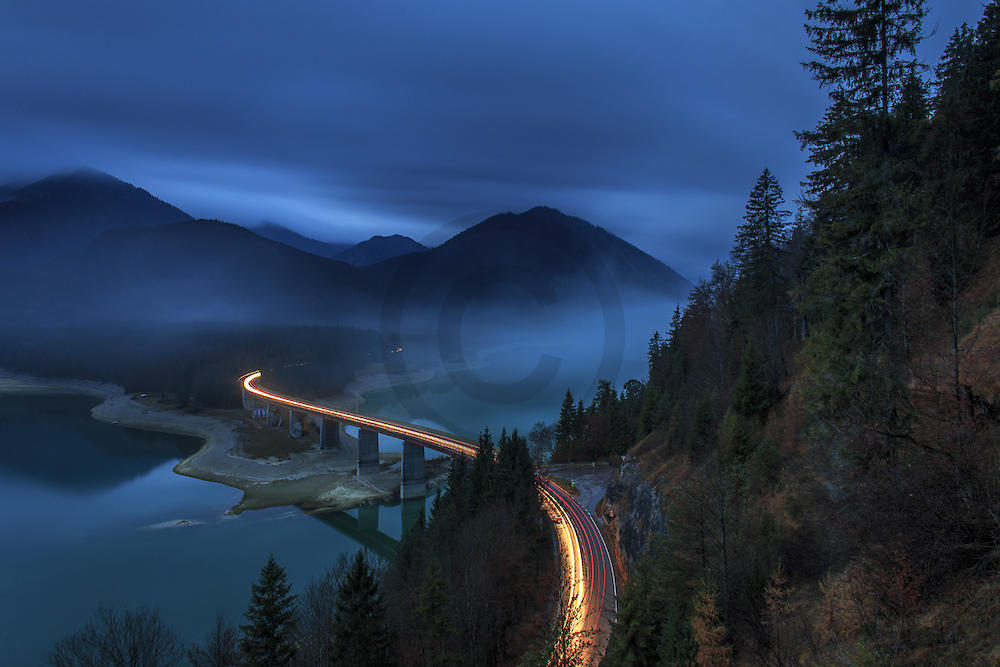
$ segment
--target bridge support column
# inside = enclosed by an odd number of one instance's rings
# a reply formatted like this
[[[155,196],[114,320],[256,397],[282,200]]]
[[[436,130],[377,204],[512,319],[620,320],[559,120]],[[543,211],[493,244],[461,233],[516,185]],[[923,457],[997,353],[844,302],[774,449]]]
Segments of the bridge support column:
[[[304,416],[302,412],[289,408],[289,420],[288,424],[289,428],[289,436],[293,438],[298,438],[304,435],[304,430],[301,417]]]
[[[342,426],[340,422],[331,419],[323,418],[321,422],[320,437],[321,449],[341,448],[342,444],[341,440],[342,432]]]
[[[244,409],[250,410],[254,410],[256,407],[256,402],[255,398],[244,389],[242,391],[242,402]]]
[[[404,440],[402,459],[402,477],[400,491],[400,496],[403,500],[414,498],[423,497],[426,490],[424,463],[424,447]]]
[[[379,459],[378,436],[378,432],[359,428],[358,435],[358,457],[357,474],[361,475],[377,473],[379,470]]]
[[[273,426],[278,427],[281,423],[281,414],[279,410],[275,405],[268,403],[266,406],[266,410],[265,421],[268,426]]]

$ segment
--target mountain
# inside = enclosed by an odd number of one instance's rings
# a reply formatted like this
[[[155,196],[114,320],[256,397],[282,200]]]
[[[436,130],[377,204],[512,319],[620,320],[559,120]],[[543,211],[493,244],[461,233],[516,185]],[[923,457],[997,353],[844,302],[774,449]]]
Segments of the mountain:
[[[151,227],[126,228],[109,231],[65,263],[64,271],[82,278],[57,290],[66,301],[65,308],[86,320],[193,320],[283,322],[327,322],[369,300],[367,293],[357,288],[356,269],[344,263],[323,258],[256,235],[241,226],[213,220],[193,220]]]
[[[536,207],[520,214],[508,213],[496,215],[460,233],[441,245],[424,252],[395,258],[367,268],[369,283],[380,286],[388,299],[400,299],[399,294],[406,293],[409,300],[452,304],[458,306],[468,301],[498,301],[523,300],[526,293],[542,305],[596,297],[606,308],[625,295],[638,295],[684,300],[692,285],[669,267],[622,239],[586,221],[547,207]]]
[[[107,231],[119,227],[151,226],[192,219],[187,213],[158,199],[146,191],[98,171],[82,169],[76,171],[54,175],[26,186],[8,188],[5,193],[6,201],[0,201],[0,237],[4,241],[0,248],[0,259],[9,264],[23,265],[48,260],[85,245]]]
[[[604,229],[551,208],[539,207],[525,212],[494,215],[431,250],[404,236],[375,237],[337,255],[360,265],[320,256],[337,246],[310,240],[273,224],[263,230],[287,241],[274,240],[236,225],[210,220],[198,220],[138,188],[100,172],[79,171],[55,176],[9,191],[12,199],[0,202],[0,320],[10,325],[182,320],[299,323],[346,321],[386,325],[398,306],[412,307],[431,315],[462,311],[468,304],[514,306],[520,316],[524,303],[617,308],[627,296],[638,294],[644,299],[683,300],[691,286],[672,269]]]
[[[376,235],[338,254],[334,258],[357,267],[369,266],[399,256],[425,251],[427,247],[406,236],[396,234],[391,236],[382,236]]]
[[[273,222],[265,222],[250,229],[260,236],[318,256],[334,259],[341,253],[350,248],[350,244],[342,243],[330,243],[321,241],[304,236],[288,228]]]

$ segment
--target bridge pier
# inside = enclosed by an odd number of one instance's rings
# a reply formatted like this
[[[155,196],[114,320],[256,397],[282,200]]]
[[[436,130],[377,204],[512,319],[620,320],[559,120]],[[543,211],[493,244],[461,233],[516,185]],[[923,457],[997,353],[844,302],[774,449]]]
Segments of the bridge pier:
[[[298,438],[303,436],[305,432],[302,419],[305,415],[305,413],[293,409],[289,409],[289,436],[293,438]]]
[[[265,423],[269,426],[280,427],[281,423],[281,414],[279,409],[274,405],[270,403],[266,403],[266,408]]]
[[[379,459],[378,432],[359,428],[358,433],[358,455],[357,474],[361,475],[377,473],[379,470]]]
[[[424,465],[424,448],[420,445],[404,440],[402,459],[402,477],[400,491],[401,500],[423,497],[426,491],[426,485]]]
[[[343,428],[341,423],[335,420],[323,418],[321,422],[320,433],[320,437],[321,449],[341,448],[342,444],[342,432]]]

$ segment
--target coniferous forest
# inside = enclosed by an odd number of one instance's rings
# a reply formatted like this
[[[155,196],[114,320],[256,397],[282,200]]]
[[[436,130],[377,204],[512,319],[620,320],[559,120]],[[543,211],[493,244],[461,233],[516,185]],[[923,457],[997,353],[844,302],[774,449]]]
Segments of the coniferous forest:
[[[607,501],[629,576],[604,664],[992,664],[997,660],[1000,541],[1000,399],[997,386],[1000,300],[1000,2],[989,2],[978,25],[958,28],[934,69],[921,65],[919,44],[926,8],[920,0],[823,0],[805,15],[812,59],[803,66],[829,94],[829,107],[814,127],[796,132],[813,168],[798,200],[789,203],[778,180],[765,168],[751,188],[730,256],[692,290],[688,304],[649,343],[649,379],[643,386],[601,387],[589,409],[567,397],[556,430],[554,459],[627,455]],[[589,454],[592,430],[605,428],[604,449]],[[653,506],[643,502],[642,488],[655,490]]]

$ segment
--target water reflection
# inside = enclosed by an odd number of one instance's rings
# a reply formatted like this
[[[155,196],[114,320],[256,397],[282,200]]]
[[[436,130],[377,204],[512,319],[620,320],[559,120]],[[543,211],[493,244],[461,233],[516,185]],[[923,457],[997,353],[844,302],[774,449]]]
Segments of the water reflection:
[[[191,454],[201,446],[198,439],[140,430],[117,428],[91,419],[89,412],[99,401],[93,398],[67,395],[63,396],[4,396],[0,404],[0,468],[15,476],[31,478],[53,487],[79,492],[93,492],[115,487],[144,475],[166,460],[179,459]]]
[[[415,498],[393,504],[364,506],[350,511],[328,512],[313,514],[316,518],[383,558],[392,559],[397,553],[401,537],[411,530],[426,516],[428,498]],[[389,524],[380,527],[380,521],[385,521],[382,514],[385,514]],[[394,522],[398,514],[399,523]]]
[[[367,508],[346,516],[355,523],[344,531],[331,529],[331,521],[315,519],[294,508],[282,507],[230,515],[226,511],[240,500],[240,490],[174,474],[172,468],[180,457],[200,446],[198,439],[128,429],[91,420],[88,412],[94,400],[73,396],[6,396],[0,403],[0,530],[4,535],[0,561],[0,641],[5,665],[40,664],[57,639],[79,629],[102,601],[123,606],[154,605],[186,644],[202,640],[221,610],[231,623],[239,624],[261,567],[271,552],[287,570],[292,589],[300,591],[334,564],[341,554],[352,554],[360,543],[383,555],[398,540],[423,501],[419,499],[395,506]]]

